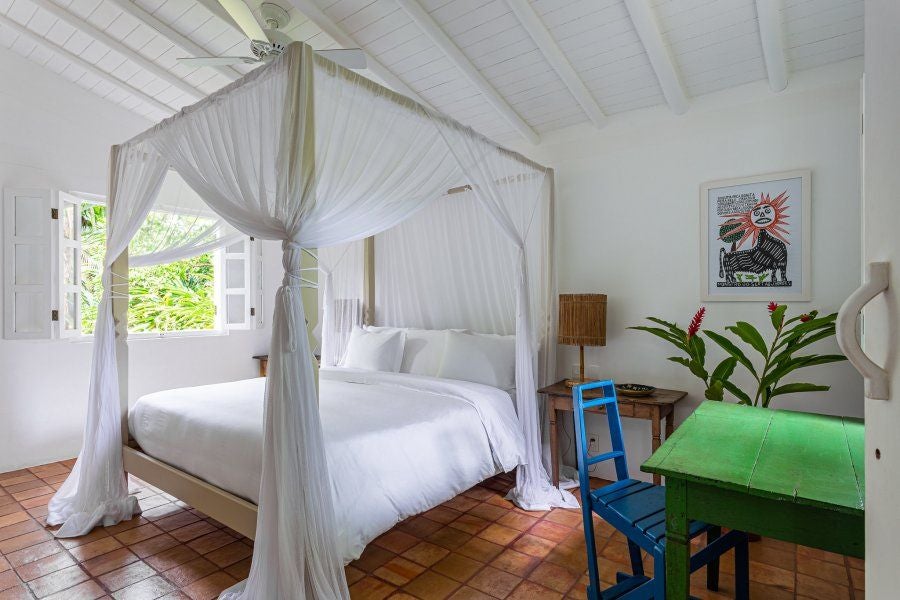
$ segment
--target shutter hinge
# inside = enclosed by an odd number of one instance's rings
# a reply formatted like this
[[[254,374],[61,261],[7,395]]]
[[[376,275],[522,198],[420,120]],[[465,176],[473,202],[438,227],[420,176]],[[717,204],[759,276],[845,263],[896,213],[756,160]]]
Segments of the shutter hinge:
[[[250,310],[250,315],[251,317],[256,315],[256,311],[255,307],[251,307]]]
[[[51,215],[51,219],[54,220],[58,220],[59,216],[59,213],[58,208],[52,208],[50,209]]]
[[[255,239],[252,235],[249,239],[250,242],[254,242],[255,240]]]
[[[56,322],[60,321],[59,320],[59,311],[55,309],[54,309],[52,310],[51,311],[51,321]]]

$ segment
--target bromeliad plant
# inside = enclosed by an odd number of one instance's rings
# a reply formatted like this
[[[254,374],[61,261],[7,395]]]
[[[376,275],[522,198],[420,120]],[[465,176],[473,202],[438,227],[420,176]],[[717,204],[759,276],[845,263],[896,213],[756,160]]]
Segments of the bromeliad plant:
[[[672,356],[669,360],[685,366],[706,385],[705,398],[722,401],[726,390],[743,404],[767,407],[773,398],[786,394],[830,390],[829,386],[806,383],[780,383],[784,377],[801,368],[846,360],[843,355],[796,354],[806,346],[835,335],[836,312],[820,318],[816,310],[786,319],[787,306],[770,302],[768,309],[775,334],[771,342],[767,343],[760,332],[750,323],[740,321],[725,328],[762,357],[762,366],[757,368],[741,348],[728,338],[716,332],[704,330],[703,334],[726,352],[727,356],[709,373],[706,367],[706,348],[704,340],[699,335],[706,309],[702,306],[694,316],[686,332],[675,324],[652,316],[646,319],[662,327],[640,326],[630,328],[647,332],[667,341],[683,352],[687,356]],[[757,383],[752,396],[732,382],[731,378],[738,364],[747,369]]]

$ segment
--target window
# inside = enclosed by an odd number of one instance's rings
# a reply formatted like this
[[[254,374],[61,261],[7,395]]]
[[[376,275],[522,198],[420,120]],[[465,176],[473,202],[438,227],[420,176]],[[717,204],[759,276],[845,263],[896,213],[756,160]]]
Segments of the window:
[[[46,191],[8,190],[4,197],[5,285],[4,333],[7,338],[62,338],[93,334],[102,292],[102,264],[105,252],[106,209],[99,198]],[[174,262],[152,266],[130,268],[128,322],[130,333],[155,335],[262,327],[261,285],[261,257],[252,238],[243,238],[224,248]],[[186,231],[209,217],[154,210],[130,244],[130,255],[153,252],[157,243],[171,231]]]

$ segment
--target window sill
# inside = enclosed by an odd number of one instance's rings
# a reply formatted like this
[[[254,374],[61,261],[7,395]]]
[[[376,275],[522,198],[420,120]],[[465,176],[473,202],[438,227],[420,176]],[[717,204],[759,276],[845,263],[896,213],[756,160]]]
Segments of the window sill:
[[[215,329],[217,330],[205,330],[177,331],[161,333],[146,332],[132,333],[128,333],[128,340],[157,340],[179,338],[211,337],[228,336],[231,332],[227,330]],[[94,334],[68,338],[71,343],[92,343],[94,340]]]

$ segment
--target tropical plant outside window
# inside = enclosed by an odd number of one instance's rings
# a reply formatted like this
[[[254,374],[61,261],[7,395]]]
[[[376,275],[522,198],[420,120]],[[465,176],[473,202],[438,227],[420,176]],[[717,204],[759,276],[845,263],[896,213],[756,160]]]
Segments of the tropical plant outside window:
[[[206,253],[198,256],[170,263],[129,269],[129,294],[128,327],[130,332],[160,333],[182,331],[212,330],[217,327],[214,253]],[[106,218],[104,205],[84,203],[82,207],[82,334],[93,335],[102,288],[101,277],[103,256],[105,251]],[[151,212],[145,224],[131,243],[130,252],[138,255],[152,249],[153,241],[162,229],[178,226],[181,220],[186,228],[196,224],[198,217],[190,215],[174,215],[170,213]]]

